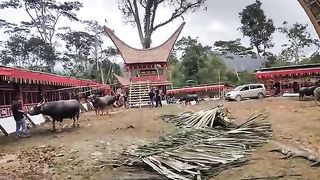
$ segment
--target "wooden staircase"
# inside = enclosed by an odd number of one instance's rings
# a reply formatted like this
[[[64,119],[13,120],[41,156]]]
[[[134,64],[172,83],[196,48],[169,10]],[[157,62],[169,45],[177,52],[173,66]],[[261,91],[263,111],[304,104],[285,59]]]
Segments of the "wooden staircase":
[[[138,83],[130,83],[129,88],[129,96],[128,101],[130,109],[131,108],[137,108],[148,107],[149,105],[149,101],[150,83],[148,82],[140,82]]]

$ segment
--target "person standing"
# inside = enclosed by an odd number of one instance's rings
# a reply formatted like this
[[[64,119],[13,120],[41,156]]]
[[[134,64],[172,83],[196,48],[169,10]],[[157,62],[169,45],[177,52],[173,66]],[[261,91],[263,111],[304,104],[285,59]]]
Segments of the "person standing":
[[[162,98],[164,98],[164,94],[162,88],[159,90],[160,94],[160,99],[161,101],[165,99]]]
[[[160,94],[159,88],[157,88],[155,92],[156,98],[156,107],[158,107],[160,105],[161,108],[162,106]]]
[[[127,108],[128,106],[128,96],[126,91],[123,96],[124,100],[124,107]]]
[[[153,89],[151,89],[151,91],[149,93],[149,104],[150,108],[153,108],[154,106],[154,100],[155,92],[154,94]]]
[[[12,108],[11,106],[13,116],[16,122],[16,136],[17,138],[24,137],[30,137],[29,131],[27,125],[25,118],[25,113],[22,109],[22,105],[19,100],[12,102]],[[21,128],[21,132],[20,130]]]

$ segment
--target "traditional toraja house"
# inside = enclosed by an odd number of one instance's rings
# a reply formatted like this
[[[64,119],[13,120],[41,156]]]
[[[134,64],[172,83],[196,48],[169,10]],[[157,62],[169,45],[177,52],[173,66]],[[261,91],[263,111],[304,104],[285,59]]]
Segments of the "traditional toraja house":
[[[311,21],[320,39],[320,0],[298,0],[300,4],[303,8]]]
[[[320,64],[311,64],[307,65],[299,65],[289,66],[270,68],[263,68],[256,71],[256,76],[257,80],[265,84],[268,91],[270,95],[282,94],[286,92],[291,93],[296,93],[300,87],[308,87],[316,84],[320,79]]]
[[[182,23],[181,25],[169,39],[161,45],[153,48],[145,49],[140,49],[134,48],[128,45],[117,37],[111,29],[104,27],[107,34],[111,39],[115,45],[118,49],[124,61],[125,71],[125,77],[119,79],[119,76],[116,76],[120,82],[124,82],[124,78],[127,79],[125,82],[134,83],[145,82],[149,82],[153,86],[163,87],[164,86],[170,86],[173,84],[167,79],[166,72],[169,66],[168,59],[171,51],[177,39],[185,24],[186,23]]]
[[[17,99],[21,100],[24,108],[28,108],[29,106],[33,106],[41,101],[45,97],[47,101],[51,101],[62,100],[73,98],[81,92],[102,91],[103,94],[110,94],[110,85],[104,85],[88,80],[80,79],[64,76],[53,74],[46,73],[27,70],[16,68],[0,66],[0,118],[3,118],[11,116],[11,112],[10,105],[13,99]]]

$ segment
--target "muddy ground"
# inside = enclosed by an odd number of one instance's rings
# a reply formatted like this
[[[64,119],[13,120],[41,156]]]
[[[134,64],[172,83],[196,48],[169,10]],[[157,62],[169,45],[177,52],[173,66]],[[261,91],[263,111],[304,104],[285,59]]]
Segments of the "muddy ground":
[[[117,179],[122,174],[119,170],[101,166],[108,158],[116,156],[124,149],[128,149],[155,141],[161,136],[176,129],[160,119],[159,115],[166,113],[176,113],[188,110],[196,111],[214,106],[217,102],[209,101],[194,106],[174,105],[169,105],[162,108],[152,109],[116,109],[111,116],[97,116],[92,112],[82,114],[80,120],[81,124],[79,128],[71,128],[71,120],[64,120],[65,127],[60,134],[51,132],[52,125],[48,123],[32,129],[32,138],[15,139],[13,135],[9,137],[0,136],[0,179]],[[285,143],[295,146],[307,148],[320,156],[320,107],[316,105],[314,101],[299,101],[295,98],[267,98],[262,100],[248,100],[240,102],[223,102],[226,107],[237,117],[241,120],[245,120],[251,114],[256,111],[268,114],[268,120],[272,123],[273,135],[273,140],[257,149],[249,158],[249,164],[223,171],[211,179],[240,179],[250,177],[288,179],[320,179],[320,167],[310,167],[310,162],[304,159],[295,158],[283,160],[281,154],[269,152],[275,146],[273,141]]]

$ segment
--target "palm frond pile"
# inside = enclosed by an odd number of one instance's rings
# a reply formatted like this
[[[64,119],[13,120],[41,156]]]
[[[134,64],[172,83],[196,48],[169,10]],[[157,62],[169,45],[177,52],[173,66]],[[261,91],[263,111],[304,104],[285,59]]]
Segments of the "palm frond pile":
[[[266,142],[270,137],[272,132],[270,123],[264,119],[267,117],[261,114],[257,115],[252,115],[245,123],[238,125],[231,123],[227,117],[226,109],[220,106],[212,109],[200,111],[195,113],[189,112],[183,113],[176,115],[165,115],[161,116],[164,121],[171,123],[179,127],[179,130],[162,138],[158,142],[139,147],[133,150],[123,152],[126,158],[125,164],[140,169],[138,173],[142,173],[141,169],[147,170],[151,168],[160,174],[170,179],[180,179],[184,180],[191,179],[207,179],[217,174],[223,170],[231,167],[243,165],[246,161],[246,157],[256,148]]]

